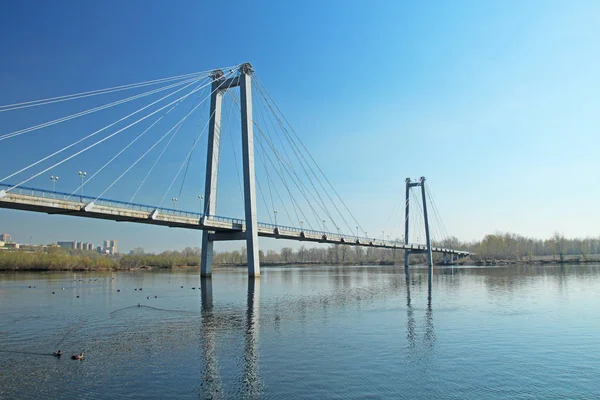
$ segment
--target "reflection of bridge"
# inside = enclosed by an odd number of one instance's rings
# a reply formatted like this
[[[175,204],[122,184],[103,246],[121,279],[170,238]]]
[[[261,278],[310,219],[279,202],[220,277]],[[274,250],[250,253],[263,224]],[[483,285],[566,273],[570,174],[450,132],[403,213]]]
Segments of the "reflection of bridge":
[[[234,396],[254,398],[261,395],[262,387],[260,372],[259,336],[260,330],[260,280],[251,278],[247,281],[247,292],[245,314],[229,309],[215,309],[213,305],[213,284],[211,278],[201,278],[201,309],[203,333],[202,350],[203,363],[201,375],[202,384],[201,393],[203,398],[212,398],[220,394],[224,396],[218,359],[219,349],[219,336],[226,330],[243,333],[244,347],[242,359],[238,364],[243,368],[241,379],[242,386]],[[282,315],[276,311],[277,321],[294,320],[296,315],[304,315],[308,310],[322,309],[325,314],[328,307],[347,309],[364,301],[373,301],[373,296],[381,298],[398,295],[403,286],[406,291],[406,339],[411,358],[420,357],[435,345],[436,340],[433,320],[432,299],[432,281],[427,279],[427,303],[424,314],[424,323],[422,337],[416,322],[414,301],[411,297],[411,287],[421,287],[425,280],[419,274],[414,281],[409,277],[405,280],[399,275],[390,275],[390,281],[387,285],[363,288],[351,288],[351,282],[338,282],[342,285],[332,292],[324,295],[319,294],[286,300],[290,302],[279,307],[292,315]],[[340,280],[339,269],[329,271],[332,278]],[[366,290],[373,295],[367,295],[361,290]],[[292,272],[285,269],[281,274]]]
[[[212,398],[222,391],[217,356],[217,346],[218,332],[221,327],[220,322],[213,313],[213,307],[212,282],[211,278],[201,278],[202,323],[204,332],[203,349],[204,366],[202,370],[202,381],[204,386],[202,392],[204,398]],[[243,392],[244,396],[255,396],[259,394],[260,390],[259,363],[258,341],[260,328],[259,323],[260,282],[250,277],[248,284],[246,316],[243,324],[245,335],[243,371],[242,381],[244,385]]]
[[[272,100],[259,83],[258,96],[262,103],[253,104],[252,87],[254,73],[250,64],[241,64],[225,73],[221,70],[183,76],[17,104],[0,106],[0,113],[41,106],[167,82],[167,86],[112,103],[23,129],[0,135],[0,141],[16,138],[35,130],[45,128],[165,90],[174,89],[171,93],[104,127],[0,179],[0,208],[4,208],[109,220],[202,230],[201,275],[209,277],[212,273],[213,242],[225,240],[246,240],[249,276],[260,276],[258,237],[265,237],[332,244],[404,250],[407,269],[410,252],[427,254],[430,269],[433,268],[432,253],[436,252],[461,257],[468,255],[465,251],[432,246],[430,234],[424,178],[417,182],[406,181],[405,228],[403,240],[385,240],[383,233],[380,239],[359,234],[360,226],[328,180]],[[205,187],[204,195],[197,198],[205,202],[201,213],[182,211],[174,207],[182,191],[187,171],[186,167],[178,197],[173,197],[174,208],[164,208],[162,204],[185,165],[189,166],[191,155],[204,129],[199,133],[172,182],[158,206],[136,204],[133,200],[181,127],[191,113],[210,97],[210,112],[205,125],[208,129]],[[233,87],[239,87],[239,97],[232,95],[232,109],[238,106],[241,114],[244,219],[217,216],[217,179],[219,164],[221,137],[225,131],[222,118],[225,94]],[[81,184],[72,194],[26,187],[28,182],[50,171],[155,114],[159,117],[145,130],[136,136],[113,157],[85,181],[87,174],[80,171]],[[198,100],[194,107],[109,185],[97,196],[83,196],[83,188],[89,186],[92,179],[191,95],[208,86],[211,91],[202,101]],[[168,142],[129,201],[108,200],[103,195],[170,134]],[[171,95],[191,87],[191,91],[130,124],[45,168],[49,160],[66,151],[75,151],[83,142],[140,112],[155,107]],[[410,188],[421,186],[425,244],[409,244],[409,198]],[[255,162],[254,142],[256,138],[261,152],[258,159],[262,161],[271,198],[270,205],[263,190],[259,190],[270,220],[272,211],[276,221],[270,223],[258,222]],[[294,224],[278,224],[273,193],[279,197],[280,204],[290,203],[294,212],[285,211]],[[270,126],[281,131],[283,149],[276,148],[269,132]],[[285,203],[273,182],[277,174],[291,200]],[[252,110],[257,105],[260,113],[271,112],[261,123]],[[292,191],[294,187],[310,210],[306,212]],[[43,168],[40,172],[24,176],[31,168]],[[334,225],[337,232],[327,231],[326,221]],[[21,181],[13,185],[5,183],[20,176]],[[347,232],[355,230],[349,223],[356,222],[356,234]],[[291,164],[292,154],[298,159],[296,165]],[[254,128],[260,134],[254,138]],[[54,186],[57,178],[51,176]],[[313,224],[323,229],[312,228]],[[346,233],[340,228],[345,225]],[[302,172],[306,178],[300,179]]]

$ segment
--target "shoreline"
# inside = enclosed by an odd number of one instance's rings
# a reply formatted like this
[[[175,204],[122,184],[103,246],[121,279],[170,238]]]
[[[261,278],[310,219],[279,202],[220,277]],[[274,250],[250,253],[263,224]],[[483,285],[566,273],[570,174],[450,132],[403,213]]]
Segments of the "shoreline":
[[[165,267],[145,266],[126,268],[108,268],[76,267],[72,268],[66,267],[62,268],[26,267],[6,268],[0,269],[0,274],[4,273],[25,272],[71,272],[75,273],[96,272],[130,272],[149,271],[198,270],[201,268],[197,265],[179,265],[177,266]],[[598,259],[577,260],[494,260],[463,262],[451,264],[436,263],[433,267],[459,267],[463,266],[484,267],[497,267],[527,265],[531,266],[552,265],[575,265],[600,263]],[[380,266],[403,267],[403,264],[386,262],[353,264],[355,263],[337,263],[315,262],[310,263],[280,262],[275,263],[265,263],[261,264],[261,268],[292,267],[333,266],[343,267],[346,266]],[[248,264],[242,263],[227,263],[212,266],[215,269],[226,268],[246,268]],[[410,268],[427,268],[427,264],[422,263],[412,264]]]

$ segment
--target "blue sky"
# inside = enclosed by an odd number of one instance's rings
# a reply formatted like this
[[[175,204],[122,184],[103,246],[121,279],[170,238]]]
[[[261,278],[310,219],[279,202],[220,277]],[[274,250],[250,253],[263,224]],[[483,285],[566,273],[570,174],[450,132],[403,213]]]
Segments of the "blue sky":
[[[447,231],[463,240],[479,239],[488,232],[505,231],[547,238],[555,231],[579,237],[600,235],[598,156],[600,49],[598,45],[600,5],[594,1],[561,1],[349,2],[232,2],[219,4],[194,1],[163,2],[155,1],[68,1],[53,3],[6,1],[0,3],[0,105],[200,71],[250,61],[258,76],[367,232],[396,232],[403,219],[391,211],[403,201],[404,178],[426,175]],[[98,242],[106,238],[118,239],[125,250],[139,245],[154,251],[198,245],[198,232],[0,210],[0,228],[24,243],[32,236],[35,243],[77,239]],[[21,141],[0,141],[0,173],[2,177],[44,155],[53,144],[67,143],[88,126],[83,121],[68,128],[22,136]],[[64,110],[39,108],[32,112],[0,113],[0,134],[32,125]],[[57,189],[71,191],[78,186],[77,169],[92,171],[107,157],[101,151],[53,172],[61,177]],[[227,153],[220,185],[223,214],[238,215],[237,203],[226,201],[239,191],[232,154]],[[203,188],[204,143],[190,168],[198,189],[191,186],[177,206],[188,209],[199,207],[194,194]],[[191,127],[182,129],[182,141],[173,143],[186,152],[195,133]],[[108,196],[128,200],[126,183]],[[95,193],[111,180],[108,175],[88,188]],[[276,248],[294,243],[267,240],[262,246]],[[52,187],[46,173],[34,186]],[[179,164],[178,155],[164,159],[170,168]],[[117,162],[113,174],[128,165]],[[150,192],[140,200],[155,201]],[[108,121],[110,114],[89,124]]]

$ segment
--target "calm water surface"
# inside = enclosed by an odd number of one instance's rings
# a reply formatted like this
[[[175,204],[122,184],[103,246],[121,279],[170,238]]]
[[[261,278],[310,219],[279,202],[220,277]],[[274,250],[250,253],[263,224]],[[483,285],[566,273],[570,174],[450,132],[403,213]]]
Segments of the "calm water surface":
[[[0,399],[50,398],[131,399],[250,398],[285,398],[530,399],[600,399],[600,265],[582,266],[517,267],[438,269],[429,288],[426,270],[413,270],[407,284],[402,267],[374,267],[264,268],[260,280],[249,280],[244,269],[218,269],[211,280],[201,282],[196,272],[141,272],[101,274],[27,273],[0,275]],[[85,351],[84,361],[71,361],[70,355]],[[60,348],[65,355],[59,360],[50,354]]]

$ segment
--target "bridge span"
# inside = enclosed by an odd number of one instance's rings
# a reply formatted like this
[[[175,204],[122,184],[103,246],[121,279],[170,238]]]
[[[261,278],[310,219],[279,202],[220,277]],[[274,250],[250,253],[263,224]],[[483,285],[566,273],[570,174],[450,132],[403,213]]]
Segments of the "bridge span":
[[[46,190],[28,187],[20,187],[7,192],[11,185],[0,184],[0,204],[0,208],[38,212],[56,215],[66,215],[80,217],[165,226],[169,227],[209,231],[210,239],[214,241],[227,240],[245,240],[246,225],[243,220],[229,217],[205,215],[200,213],[169,208],[159,208],[147,205]],[[427,253],[427,245],[406,243],[362,237],[355,235],[302,229],[294,227],[258,222],[258,236],[263,237],[330,244],[408,250],[412,253]],[[431,251],[461,257],[468,256],[469,252],[432,246]]]

